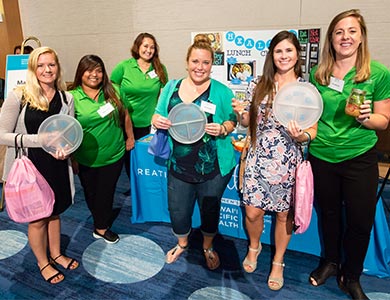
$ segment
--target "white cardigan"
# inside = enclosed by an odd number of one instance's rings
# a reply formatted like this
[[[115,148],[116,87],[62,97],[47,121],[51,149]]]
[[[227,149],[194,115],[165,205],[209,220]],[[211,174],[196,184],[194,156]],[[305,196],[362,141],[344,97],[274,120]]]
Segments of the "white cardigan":
[[[15,136],[21,132],[23,135],[23,146],[28,150],[27,148],[39,148],[41,147],[38,141],[38,134],[27,134],[27,130],[24,122],[26,109],[26,104],[20,111],[21,105],[21,99],[22,95],[21,91],[14,91],[16,90],[10,92],[1,109],[0,116],[0,144],[8,146],[7,151],[5,156],[3,176],[3,180],[6,181],[7,176],[15,158]],[[74,102],[73,97],[70,93],[66,92],[66,103],[62,97],[62,93],[60,93],[63,106],[68,105],[68,114],[74,117]],[[73,180],[73,174],[71,173]]]

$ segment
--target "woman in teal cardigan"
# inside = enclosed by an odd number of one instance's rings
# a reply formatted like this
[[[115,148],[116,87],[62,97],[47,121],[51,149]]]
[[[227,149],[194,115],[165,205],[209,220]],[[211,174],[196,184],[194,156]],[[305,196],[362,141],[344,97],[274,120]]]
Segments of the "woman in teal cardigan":
[[[159,129],[167,129],[173,124],[167,117],[172,108],[181,103],[198,105],[206,112],[207,122],[205,126],[205,135],[198,141],[188,144],[183,144],[169,136],[171,152],[168,164],[168,204],[173,232],[178,240],[177,245],[166,254],[166,263],[174,263],[188,247],[188,237],[191,231],[193,209],[197,199],[200,210],[201,220],[201,231],[203,235],[203,249],[207,266],[211,270],[218,268],[220,264],[219,256],[213,247],[213,239],[218,230],[220,207],[222,195],[232,175],[236,162],[232,145],[228,134],[233,131],[236,123],[236,117],[231,105],[233,94],[231,90],[221,83],[210,78],[210,74],[214,56],[210,42],[206,35],[197,35],[193,44],[189,47],[187,55],[187,77],[176,81],[170,81],[163,90],[158,102],[152,121],[153,126]]]

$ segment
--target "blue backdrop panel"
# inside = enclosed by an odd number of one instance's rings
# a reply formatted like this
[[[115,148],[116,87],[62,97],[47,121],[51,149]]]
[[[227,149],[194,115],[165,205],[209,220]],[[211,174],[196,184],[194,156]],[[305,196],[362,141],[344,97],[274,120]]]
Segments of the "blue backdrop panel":
[[[153,222],[170,222],[167,200],[167,172],[166,161],[150,155],[147,150],[151,135],[142,140],[136,141],[134,149],[131,153],[131,188],[132,210],[131,223]],[[371,235],[370,244],[364,266],[364,273],[381,277],[390,277],[390,235],[381,200],[378,203],[375,223]],[[237,189],[238,183],[238,165],[223,195],[219,225],[220,234],[239,238],[248,239],[245,230],[245,210],[240,204],[240,195]],[[288,249],[320,256],[321,252],[321,245],[316,211],[313,209],[311,224],[304,234],[293,234]],[[264,221],[264,227],[261,242],[267,244],[274,244],[272,222],[273,214],[266,214]],[[196,204],[192,220],[194,227],[200,227],[199,209]],[[239,155],[238,151],[236,155],[238,161]]]

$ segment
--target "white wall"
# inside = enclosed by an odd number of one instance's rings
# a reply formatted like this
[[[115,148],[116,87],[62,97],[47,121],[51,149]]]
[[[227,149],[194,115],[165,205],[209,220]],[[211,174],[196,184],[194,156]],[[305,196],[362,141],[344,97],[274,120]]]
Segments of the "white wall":
[[[176,78],[185,75],[185,57],[187,49],[191,42],[190,37],[191,32],[203,31],[252,30],[300,28],[321,28],[322,40],[330,20],[338,13],[346,9],[359,8],[365,18],[368,28],[369,44],[372,57],[390,67],[390,17],[390,0],[342,0],[239,0],[199,0],[195,1],[181,0],[167,0],[163,1],[149,0],[33,0],[19,0],[24,37],[35,36],[39,38],[43,46],[53,47],[59,53],[67,81],[72,81],[77,63],[83,55],[91,53],[101,56],[105,63],[109,73],[120,60],[130,57],[130,48],[135,37],[141,32],[150,32],[156,37],[160,47],[160,55],[163,63],[167,66],[170,78]]]

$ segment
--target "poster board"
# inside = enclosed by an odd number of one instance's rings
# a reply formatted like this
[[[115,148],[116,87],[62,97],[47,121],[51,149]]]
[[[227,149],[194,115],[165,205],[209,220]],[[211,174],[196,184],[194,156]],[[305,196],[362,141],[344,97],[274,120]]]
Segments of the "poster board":
[[[4,97],[6,98],[9,92],[11,91],[17,86],[25,84],[26,80],[27,71],[29,54],[25,54],[21,55],[7,55],[6,62],[6,71],[5,86]]]
[[[232,31],[210,32],[195,32],[191,34],[191,40],[193,41],[194,36],[199,33],[203,33],[207,35],[211,41],[214,52],[214,60],[211,77],[222,82],[231,88],[237,98],[243,97],[250,81],[256,77],[262,75],[263,67],[270,43],[272,39],[280,30],[260,30],[256,31]],[[301,45],[301,52],[302,70],[304,74],[304,79],[308,79],[311,68],[318,63],[320,51],[319,42],[320,44],[320,29],[315,28],[313,29],[290,29],[289,31],[294,33],[298,38]]]

